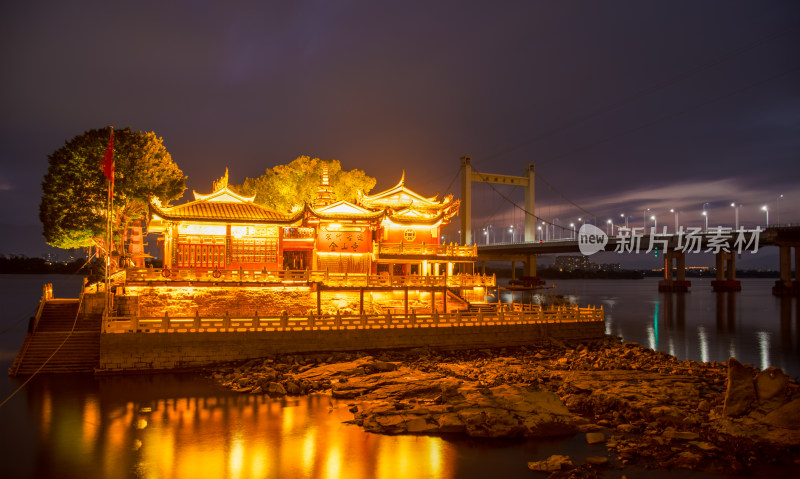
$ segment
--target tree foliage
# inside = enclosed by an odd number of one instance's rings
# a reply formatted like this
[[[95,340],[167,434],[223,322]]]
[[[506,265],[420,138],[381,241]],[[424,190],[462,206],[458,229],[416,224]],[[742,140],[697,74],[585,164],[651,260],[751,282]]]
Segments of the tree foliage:
[[[287,165],[279,165],[266,170],[265,174],[257,178],[248,178],[240,185],[234,185],[236,189],[246,195],[256,195],[255,202],[276,211],[288,212],[307,203],[312,204],[317,195],[318,188],[322,181],[323,164],[328,164],[329,178],[334,201],[354,201],[358,190],[367,193],[376,185],[376,179],[367,175],[361,170],[355,169],[343,172],[339,160],[322,160],[305,156],[301,156]]]
[[[101,163],[110,135],[110,128],[90,130],[69,140],[65,145],[48,156],[49,166],[43,182],[39,216],[43,226],[43,234],[48,244],[61,248],[85,247],[92,244],[92,238],[104,236],[107,192],[106,178],[101,168]],[[115,186],[114,191],[114,221],[116,225],[124,225],[131,219],[140,218],[146,211],[149,196],[157,196],[165,203],[180,197],[185,189],[185,177],[163,145],[163,139],[150,132],[133,131],[129,128],[114,131]]]

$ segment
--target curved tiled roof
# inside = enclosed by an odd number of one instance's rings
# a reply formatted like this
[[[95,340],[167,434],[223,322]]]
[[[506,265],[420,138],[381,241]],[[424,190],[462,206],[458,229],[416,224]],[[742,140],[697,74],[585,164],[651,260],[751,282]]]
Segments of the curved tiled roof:
[[[157,215],[168,220],[224,221],[270,222],[275,223],[288,223],[296,221],[302,217],[302,211],[292,214],[283,214],[252,203],[215,202],[196,201],[185,204],[167,208],[163,208],[150,204]]]

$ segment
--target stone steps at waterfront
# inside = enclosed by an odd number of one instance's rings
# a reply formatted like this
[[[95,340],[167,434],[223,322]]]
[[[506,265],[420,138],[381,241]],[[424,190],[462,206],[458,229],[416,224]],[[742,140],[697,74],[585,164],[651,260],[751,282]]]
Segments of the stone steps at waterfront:
[[[76,323],[79,304],[77,300],[71,301],[58,300],[46,302],[35,331],[28,334],[10,371],[12,375],[33,374],[41,368],[42,373],[60,373],[93,372],[99,363],[100,335],[100,320],[95,318],[89,319],[80,318]]]

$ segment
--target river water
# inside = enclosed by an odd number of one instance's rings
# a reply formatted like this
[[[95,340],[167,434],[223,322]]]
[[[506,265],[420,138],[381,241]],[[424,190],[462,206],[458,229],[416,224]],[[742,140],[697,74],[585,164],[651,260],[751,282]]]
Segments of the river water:
[[[95,377],[91,375],[37,376],[0,408],[0,477],[204,478],[295,477],[363,478],[447,478],[532,477],[526,462],[566,453],[579,461],[587,455],[605,455],[605,446],[587,446],[581,435],[557,440],[477,440],[459,437],[385,436],[370,434],[342,422],[351,418],[347,404],[321,394],[281,400],[229,392],[196,375],[163,374]],[[712,294],[708,281],[693,280],[692,292],[684,295],[657,293],[656,280],[558,280],[555,289],[582,304],[604,306],[608,332],[673,354],[682,359],[725,361],[731,355],[760,368],[777,365],[794,377],[800,376],[800,324],[797,299],[779,299],[769,294],[773,280],[744,279],[742,293]],[[24,336],[27,319],[34,310],[44,282],[53,282],[56,297],[75,297],[81,281],[80,277],[0,275],[3,310],[0,314],[0,364],[7,370]],[[672,473],[625,468],[626,477],[713,477],[684,471]],[[26,378],[10,378],[0,379],[0,400],[7,398]],[[608,477],[619,477],[619,470]]]

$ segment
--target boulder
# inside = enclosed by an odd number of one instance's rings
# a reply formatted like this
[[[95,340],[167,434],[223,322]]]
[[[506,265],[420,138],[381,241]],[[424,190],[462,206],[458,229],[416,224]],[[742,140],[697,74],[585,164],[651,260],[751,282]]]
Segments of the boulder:
[[[789,378],[781,369],[774,367],[769,367],[759,373],[756,377],[755,384],[757,396],[761,405],[774,398],[780,401],[784,400],[789,382]]]
[[[724,404],[723,415],[730,417],[738,417],[747,413],[756,399],[756,392],[753,381],[752,370],[738,362],[735,358],[731,357],[728,362],[728,370],[727,387]]]
[[[279,383],[274,382],[270,382],[268,385],[267,394],[274,396],[285,396],[287,393],[284,387]]]
[[[589,456],[587,457],[586,458],[586,463],[595,466],[602,466],[607,465],[609,461],[607,457],[599,456]]]
[[[794,430],[800,430],[800,399],[797,399],[785,404],[766,415],[761,421],[767,424],[776,427]]]
[[[586,442],[591,445],[603,443],[607,440],[602,432],[590,432],[585,435]]]
[[[531,470],[541,472],[557,472],[559,471],[573,469],[574,466],[569,456],[561,455],[554,455],[545,460],[533,462],[528,462],[528,468]]]

